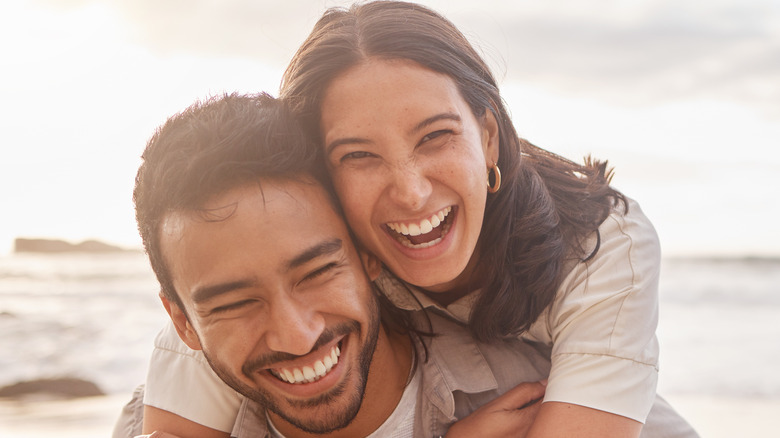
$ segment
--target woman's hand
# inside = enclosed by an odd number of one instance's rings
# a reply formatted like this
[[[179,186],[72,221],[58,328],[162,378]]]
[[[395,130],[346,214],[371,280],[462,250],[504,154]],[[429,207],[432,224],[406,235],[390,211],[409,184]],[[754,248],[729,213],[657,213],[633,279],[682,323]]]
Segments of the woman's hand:
[[[544,395],[546,382],[528,382],[519,385],[490,402],[484,405],[466,417],[452,425],[445,436],[449,438],[481,436],[479,437],[524,437],[533,423],[541,405],[541,400]]]
[[[180,438],[178,436],[164,432],[160,432],[156,431],[150,434],[140,435],[139,435],[133,438]]]
[[[226,432],[219,431],[197,423],[172,413],[149,405],[145,405],[144,410],[143,431],[150,434],[140,436],[146,438],[229,438],[230,434]]]

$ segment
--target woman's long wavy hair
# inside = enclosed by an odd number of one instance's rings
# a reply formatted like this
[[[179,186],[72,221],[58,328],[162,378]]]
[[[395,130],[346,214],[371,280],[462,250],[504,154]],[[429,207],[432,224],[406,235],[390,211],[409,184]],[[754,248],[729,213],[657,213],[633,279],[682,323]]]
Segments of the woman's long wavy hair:
[[[476,253],[479,278],[488,278],[470,316],[469,326],[478,339],[488,341],[525,332],[552,301],[564,275],[564,265],[571,260],[587,260],[597,249],[583,247],[585,242],[618,204],[627,205],[622,195],[609,186],[611,175],[605,162],[588,159],[580,165],[533,145],[518,137],[488,66],[455,26],[436,12],[417,4],[397,1],[377,1],[353,5],[350,9],[332,8],[325,13],[293,58],[283,77],[280,96],[290,103],[315,138],[320,139],[320,107],[323,95],[330,83],[345,70],[370,58],[410,60],[434,71],[445,74],[455,81],[462,96],[478,119],[489,109],[498,121],[500,139],[498,164],[503,176],[500,192],[488,196],[483,224]]]

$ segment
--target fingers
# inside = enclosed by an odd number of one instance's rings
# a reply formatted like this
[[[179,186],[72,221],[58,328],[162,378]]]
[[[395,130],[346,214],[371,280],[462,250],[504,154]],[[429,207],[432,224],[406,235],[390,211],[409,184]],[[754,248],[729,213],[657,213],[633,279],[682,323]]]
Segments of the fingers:
[[[517,412],[523,415],[527,418],[535,419],[540,410],[542,405],[541,400],[541,396],[540,398],[532,401],[517,410]]]
[[[497,398],[492,402],[496,405],[495,407],[508,410],[517,409],[524,409],[535,404],[543,398],[545,391],[545,386],[540,382],[526,382],[518,385]]]
[[[470,437],[478,436],[482,437],[499,438],[509,437],[516,438],[525,437],[533,424],[541,408],[542,403],[538,402],[544,393],[544,386],[538,383],[526,383],[518,386],[496,399],[483,406],[451,426],[446,436],[448,438]],[[526,400],[536,400],[537,402],[529,404]],[[528,399],[539,396],[535,399]]]

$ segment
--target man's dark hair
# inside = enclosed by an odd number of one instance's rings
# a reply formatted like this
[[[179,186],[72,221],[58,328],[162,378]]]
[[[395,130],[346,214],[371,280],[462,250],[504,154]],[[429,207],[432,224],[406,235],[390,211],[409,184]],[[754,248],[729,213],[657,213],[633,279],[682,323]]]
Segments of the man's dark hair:
[[[262,178],[276,178],[311,181],[311,177],[325,188],[332,206],[339,216],[343,215],[318,154],[320,148],[306,136],[300,124],[283,102],[266,94],[243,95],[229,94],[197,102],[182,112],[171,117],[150,139],[142,156],[143,162],[138,171],[133,195],[139,231],[151,264],[161,286],[162,294],[186,313],[185,308],[172,283],[171,276],[160,246],[160,228],[166,214],[175,211],[201,211],[206,220],[220,220],[201,208],[209,199],[245,183],[257,182]],[[379,291],[374,289],[379,297],[382,321],[386,328],[399,332],[425,333],[414,328],[409,314],[398,309]],[[353,244],[357,241],[350,231]]]
[[[266,94],[247,95],[229,94],[198,102],[167,120],[150,139],[142,156],[143,162],[138,171],[133,195],[139,231],[154,271],[160,283],[162,295],[183,309],[180,299],[175,290],[160,247],[160,226],[166,214],[179,210],[198,210],[210,198],[242,184],[256,181],[260,178],[299,178],[309,174],[322,182],[326,181],[315,167],[316,157],[311,153],[318,148],[309,144],[303,130],[282,102]]]

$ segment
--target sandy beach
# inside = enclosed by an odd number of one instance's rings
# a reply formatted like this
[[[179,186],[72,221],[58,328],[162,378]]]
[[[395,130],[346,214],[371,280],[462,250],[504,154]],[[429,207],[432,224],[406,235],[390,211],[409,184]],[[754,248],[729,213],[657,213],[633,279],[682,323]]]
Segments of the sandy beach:
[[[127,396],[118,395],[90,397],[67,400],[0,400],[0,438],[105,438],[110,437],[116,420],[123,406],[131,398],[129,393]]]
[[[768,437],[777,435],[775,421],[780,409],[780,400],[774,399],[765,400],[744,398],[740,399],[720,397],[690,396],[664,396],[676,409],[697,431],[702,438]]]
[[[129,399],[130,394],[126,396],[115,396],[92,397],[65,401],[61,400],[35,401],[0,401],[0,438],[105,438],[111,435],[114,423],[121,408]],[[696,428],[702,438],[764,437],[775,429],[774,420],[780,410],[780,400],[734,399],[693,396],[666,396],[667,400]]]

